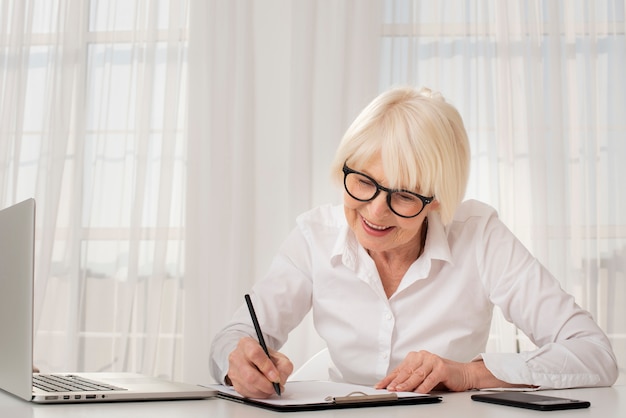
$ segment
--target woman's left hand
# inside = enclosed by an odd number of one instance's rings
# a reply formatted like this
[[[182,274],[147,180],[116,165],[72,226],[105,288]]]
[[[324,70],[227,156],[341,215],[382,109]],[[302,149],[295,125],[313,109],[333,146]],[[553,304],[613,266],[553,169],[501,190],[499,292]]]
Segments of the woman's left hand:
[[[487,370],[482,361],[478,361],[470,363],[461,363],[442,358],[427,351],[410,352],[399,366],[388,375],[375,385],[376,389],[386,389],[392,391],[401,391],[427,393],[435,389],[455,391],[464,391],[475,387],[475,383],[481,376],[485,376],[485,372],[496,382],[500,382]]]

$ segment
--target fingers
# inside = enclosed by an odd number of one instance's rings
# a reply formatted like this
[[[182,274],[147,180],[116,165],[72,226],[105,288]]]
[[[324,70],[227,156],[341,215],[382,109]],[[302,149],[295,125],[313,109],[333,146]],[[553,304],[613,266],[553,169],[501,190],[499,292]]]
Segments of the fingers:
[[[288,357],[281,353],[273,350],[269,348],[271,359],[273,363],[279,374],[279,378],[277,383],[284,383],[292,373],[294,368],[293,364]]]
[[[448,368],[446,362],[439,357],[431,353],[424,351],[409,353],[404,361],[391,373],[380,381],[376,386],[378,388],[384,388],[391,391],[413,391],[423,393],[427,393],[433,390],[440,383],[447,379]]]
[[[434,380],[436,380],[432,365],[428,363],[424,363],[416,369],[404,369],[398,373],[388,386],[388,390],[397,391],[415,391],[423,393],[428,393],[438,382],[430,383]]]
[[[440,381],[439,372],[430,364],[413,371],[413,372],[408,379],[400,383],[396,386],[395,390],[400,391],[414,391],[422,393],[429,393]]]
[[[254,354],[250,357],[251,348],[248,347],[249,344],[243,338],[229,356],[229,363],[228,378],[236,391],[245,397],[260,398],[266,398],[270,396],[275,392],[271,383],[254,363]],[[263,354],[262,348],[259,348]]]
[[[265,353],[257,341],[251,338],[247,337],[241,339],[235,349],[229,356],[229,366],[228,377],[236,391],[244,396],[254,398],[266,398],[275,394],[273,383],[284,383],[293,370],[293,365],[286,356],[276,351],[270,350],[271,360]]]

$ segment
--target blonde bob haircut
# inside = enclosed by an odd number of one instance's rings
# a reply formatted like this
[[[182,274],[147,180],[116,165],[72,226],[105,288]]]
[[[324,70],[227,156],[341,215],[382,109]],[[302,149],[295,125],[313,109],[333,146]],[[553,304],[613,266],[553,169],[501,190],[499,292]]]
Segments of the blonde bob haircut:
[[[428,197],[434,196],[439,203],[439,211],[443,223],[447,224],[452,221],[455,212],[464,197],[469,174],[470,154],[469,143],[462,119],[455,107],[445,101],[442,95],[425,88],[418,90],[412,87],[397,87],[383,93],[374,99],[357,117],[345,133],[337,150],[331,167],[333,180],[343,184],[343,167],[344,163],[354,170],[367,172],[368,165],[376,158],[381,159],[386,178],[384,186],[391,188],[411,190]]]

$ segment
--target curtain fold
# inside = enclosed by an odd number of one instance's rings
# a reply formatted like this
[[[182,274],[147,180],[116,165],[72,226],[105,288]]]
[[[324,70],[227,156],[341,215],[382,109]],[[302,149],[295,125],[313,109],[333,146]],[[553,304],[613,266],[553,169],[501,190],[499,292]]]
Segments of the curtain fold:
[[[191,1],[190,21],[189,112],[187,127],[187,169],[185,294],[185,358],[195,360],[185,362],[185,377],[204,382],[208,377],[208,354],[210,340],[245,290],[252,282],[253,236],[256,206],[255,125],[254,33],[253,8],[247,2],[203,1]]]
[[[188,194],[195,194],[187,199],[185,311],[185,357],[197,360],[186,364],[185,376],[195,380],[208,379],[208,352],[211,338],[243,302],[243,295],[262,277],[278,247],[295,223],[296,216],[313,205],[338,200],[340,193],[330,182],[329,165],[342,134],[358,111],[377,94],[379,29],[381,5],[379,1],[345,1],[295,2],[274,0],[261,3],[256,2],[192,1],[190,29],[190,87],[188,131]],[[296,364],[300,364],[322,347],[309,319],[295,332],[285,348]]]

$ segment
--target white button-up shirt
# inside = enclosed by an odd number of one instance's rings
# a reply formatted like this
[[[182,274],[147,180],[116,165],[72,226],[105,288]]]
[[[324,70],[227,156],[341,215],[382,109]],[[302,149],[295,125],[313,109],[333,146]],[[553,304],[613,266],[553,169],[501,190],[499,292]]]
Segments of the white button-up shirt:
[[[396,291],[389,299],[385,294],[374,262],[347,225],[342,206],[321,206],[298,217],[296,227],[288,237],[274,260],[266,277],[255,285],[252,294],[254,305],[269,346],[279,350],[291,332],[312,308],[315,329],[326,342],[335,367],[331,373],[332,379],[372,386],[395,368],[412,351],[426,350],[453,361],[466,362],[482,357],[487,368],[498,378],[506,382],[555,388],[612,385],[618,376],[617,363],[608,339],[588,313],[576,304],[573,297],[562,290],[558,282],[528,251],[498,218],[495,209],[476,201],[467,201],[461,204],[452,222],[445,227],[435,212],[431,212],[424,252],[409,268]],[[214,338],[211,355],[211,368],[214,379],[221,382],[228,371],[228,355],[243,335],[256,336],[246,308],[242,306],[228,325]],[[525,333],[539,348],[533,351],[518,353],[484,353],[489,333],[494,305],[499,306],[505,317]]]

